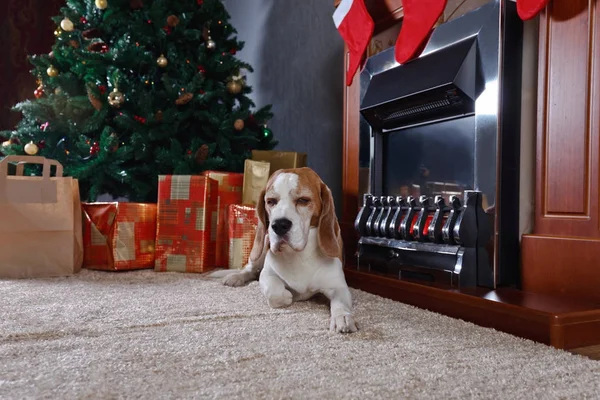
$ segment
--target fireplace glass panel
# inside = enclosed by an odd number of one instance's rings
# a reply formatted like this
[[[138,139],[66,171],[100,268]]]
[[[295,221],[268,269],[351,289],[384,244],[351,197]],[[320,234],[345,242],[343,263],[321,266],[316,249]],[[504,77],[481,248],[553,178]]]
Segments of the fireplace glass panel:
[[[474,190],[475,173],[473,164],[475,147],[475,116],[469,116],[460,118],[402,129],[388,133],[382,134],[382,153],[383,158],[382,173],[382,193],[389,195],[415,196],[426,195],[432,197],[436,195],[442,195],[447,201],[451,195],[456,195],[462,198],[464,190]]]

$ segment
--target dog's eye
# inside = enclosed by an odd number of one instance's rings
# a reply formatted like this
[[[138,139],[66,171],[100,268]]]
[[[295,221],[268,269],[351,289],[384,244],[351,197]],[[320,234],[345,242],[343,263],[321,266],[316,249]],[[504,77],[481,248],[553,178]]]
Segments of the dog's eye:
[[[266,202],[267,204],[267,205],[272,207],[276,205],[277,204],[277,200],[275,199],[269,198],[269,200],[268,198]]]
[[[300,205],[306,205],[310,203],[310,199],[305,197],[304,197],[297,199],[297,204]]]

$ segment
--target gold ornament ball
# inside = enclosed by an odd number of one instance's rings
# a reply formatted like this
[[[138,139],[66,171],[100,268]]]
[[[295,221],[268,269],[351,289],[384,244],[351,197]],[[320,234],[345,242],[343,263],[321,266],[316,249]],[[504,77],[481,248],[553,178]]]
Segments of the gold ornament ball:
[[[24,147],[25,152],[29,155],[34,155],[38,153],[39,149],[37,145],[32,141],[27,144]]]
[[[117,108],[118,108],[124,103],[125,99],[124,95],[116,88],[109,94],[108,98],[108,102],[112,107]]]
[[[157,60],[157,65],[162,68],[164,68],[168,65],[168,61],[166,57],[163,57],[165,56],[161,54],[161,55]]]
[[[241,119],[237,119],[234,123],[234,128],[239,131],[241,131],[244,127],[244,121]]]
[[[206,44],[206,47],[210,50],[212,50],[216,48],[216,44],[213,40],[209,38]]]
[[[229,83],[228,81],[227,87],[228,91],[233,94],[238,94],[240,93],[242,89],[242,85],[239,82],[235,81],[230,81]]]
[[[49,68],[48,66],[47,72],[48,76],[53,77],[54,77],[58,76],[59,72],[54,66],[50,66]]]
[[[65,18],[61,21],[60,26],[62,29],[63,30],[69,32],[74,30],[74,25],[72,21],[69,18]]]
[[[108,7],[108,3],[107,0],[95,0],[95,5],[98,9],[102,9],[102,10],[107,8]]]

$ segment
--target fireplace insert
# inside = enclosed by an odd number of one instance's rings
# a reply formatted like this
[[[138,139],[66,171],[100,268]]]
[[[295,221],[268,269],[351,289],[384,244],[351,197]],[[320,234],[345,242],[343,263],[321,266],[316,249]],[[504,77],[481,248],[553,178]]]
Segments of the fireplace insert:
[[[369,58],[361,75],[361,129],[370,131],[370,188],[356,217],[355,228],[359,235],[358,268],[379,271],[404,277],[446,282],[452,285],[493,287],[519,284],[519,184],[522,21],[518,18],[515,2],[496,0],[436,28],[422,54],[416,59],[401,65],[395,61],[393,47]]]

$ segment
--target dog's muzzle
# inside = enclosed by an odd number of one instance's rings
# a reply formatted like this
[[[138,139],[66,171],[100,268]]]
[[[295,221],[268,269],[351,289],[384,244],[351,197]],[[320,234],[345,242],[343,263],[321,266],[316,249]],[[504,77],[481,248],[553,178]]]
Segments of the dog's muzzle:
[[[281,237],[285,235],[289,232],[292,227],[292,223],[289,219],[285,218],[281,218],[274,221],[271,226],[273,231],[279,236]]]

